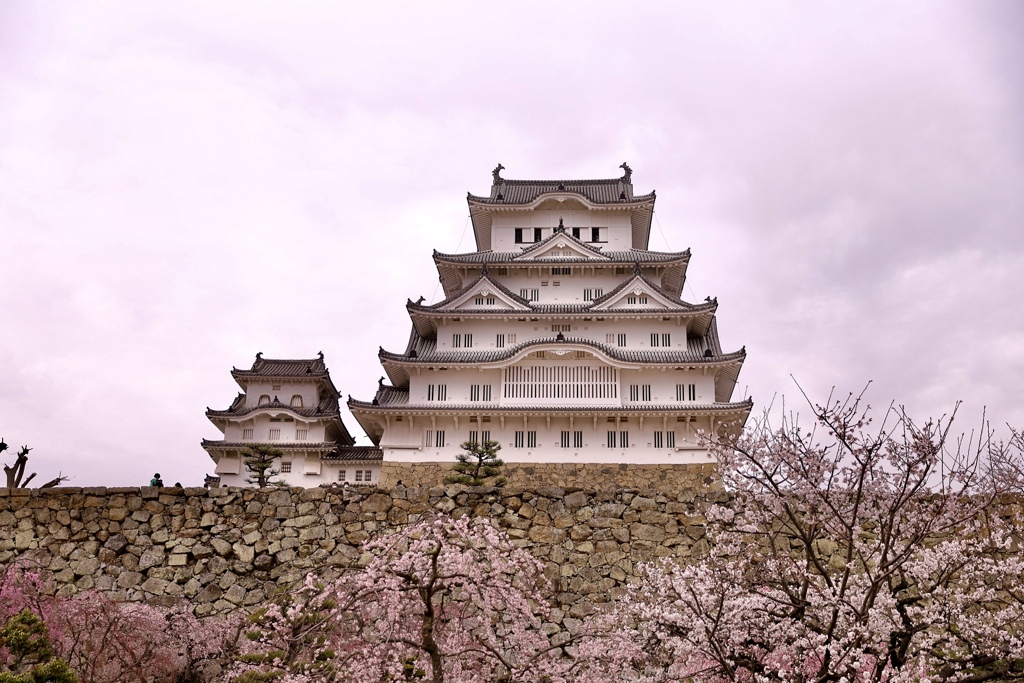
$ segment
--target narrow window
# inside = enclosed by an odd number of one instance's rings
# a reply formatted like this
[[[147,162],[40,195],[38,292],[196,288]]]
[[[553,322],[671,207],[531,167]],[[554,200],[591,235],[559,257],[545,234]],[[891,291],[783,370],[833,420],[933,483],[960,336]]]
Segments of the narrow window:
[[[481,443],[486,443],[486,442],[491,440],[491,434],[489,430],[485,430],[481,431],[481,439],[482,439]]]
[[[696,401],[697,398],[696,393],[696,384],[689,384],[688,389],[689,401]]]
[[[280,473],[290,473],[292,470],[292,465],[291,461],[282,461],[280,467]]]
[[[617,345],[620,347],[626,347],[626,333],[619,333],[617,336]]]
[[[610,344],[615,343],[616,337],[617,336],[613,333],[610,333],[606,334],[606,342]]]
[[[525,445],[525,431],[516,431],[514,435],[514,447],[519,448],[523,448]]]
[[[527,431],[527,448],[535,448],[537,445],[537,431]]]
[[[475,384],[470,386],[470,401],[480,401],[480,385]]]
[[[480,444],[479,437],[479,431],[469,431],[469,437],[468,442],[475,444]]]
[[[462,336],[459,334],[453,334],[452,341],[452,348],[461,348],[462,340]]]
[[[484,305],[484,297],[476,297],[474,301],[475,305]]]
[[[600,241],[600,228],[591,228],[591,242],[595,243]]]
[[[521,298],[527,300],[525,301],[530,301],[529,294],[529,290],[527,289],[520,289],[520,296]]]
[[[637,297],[635,296],[628,296],[627,299],[627,304],[631,305],[635,305],[637,302]]]
[[[515,344],[516,342],[516,334],[512,333],[506,335],[507,340],[509,344]]]
[[[444,384],[440,384],[438,387],[438,401],[445,401],[446,399],[447,386]]]
[[[671,337],[670,333],[663,333],[661,336],[661,345],[664,347],[671,347]]]
[[[258,404],[260,406],[269,404],[271,401],[269,395],[264,394],[259,397]]]
[[[630,387],[630,401],[639,401],[639,385],[633,384]]]
[[[514,240],[517,245],[523,243],[523,228],[515,228],[515,236]]]
[[[303,441],[307,440],[308,430],[306,429],[296,429],[295,436],[295,440],[299,441]]]
[[[426,430],[425,447],[428,448],[432,447],[433,443],[434,436],[434,432],[431,430]]]
[[[533,234],[534,236],[534,242],[538,242],[542,241],[542,228],[534,228]]]
[[[253,439],[253,428],[244,428],[242,436],[243,440],[249,440]]]
[[[629,442],[628,431],[620,431],[620,448],[629,448]]]
[[[653,444],[655,448],[664,448],[664,433],[661,431],[655,431],[654,434]]]
[[[302,395],[292,395],[290,402],[291,407],[302,408],[304,407]]]
[[[363,470],[356,470],[355,473],[355,481],[358,482],[362,482],[363,480]]]
[[[539,289],[532,289],[531,292],[531,298],[530,300],[534,302],[539,301]]]
[[[646,402],[650,402],[652,400],[651,384],[646,384],[641,386],[641,396],[642,400]]]
[[[364,481],[368,483],[372,482],[372,470],[364,470]]]
[[[659,342],[660,336],[656,333],[651,333],[651,346],[652,348],[657,347],[659,346]]]
[[[280,431],[279,427],[278,429],[269,429],[269,440],[280,440]]]
[[[666,434],[666,443],[667,447],[671,448],[675,447],[675,431],[667,431]]]
[[[463,335],[463,344],[465,348],[472,348],[473,344],[473,335],[469,333]]]
[[[496,301],[496,297],[487,297],[486,302],[487,305],[491,305],[491,306],[495,305]]]
[[[504,348],[505,344],[505,335],[500,333],[496,335],[496,348]]]
[[[337,481],[340,482],[345,482],[346,480],[346,470],[341,468],[338,472]]]
[[[278,383],[274,383],[273,385],[272,383],[272,390],[275,391],[280,391],[282,386],[282,385]]]
[[[572,229],[571,227],[572,235],[572,236],[578,240],[581,238],[581,232],[582,228],[578,227],[573,227]]]
[[[487,401],[491,401],[491,385],[483,385],[483,393],[482,400],[486,402]]]
[[[607,448],[616,448],[617,432],[610,429],[607,433]]]
[[[562,448],[568,448],[570,443],[570,431],[561,431],[560,444]]]
[[[571,324],[557,324],[551,326],[551,332],[571,332]]]
[[[574,448],[583,448],[583,431],[574,431]]]
[[[432,383],[427,386],[427,401],[433,401],[435,394],[435,387]]]
[[[593,289],[589,288],[585,288],[583,291],[583,295],[584,301],[593,301],[594,297],[593,296]]]
[[[435,447],[440,448],[445,446],[445,430],[437,430],[435,434]]]

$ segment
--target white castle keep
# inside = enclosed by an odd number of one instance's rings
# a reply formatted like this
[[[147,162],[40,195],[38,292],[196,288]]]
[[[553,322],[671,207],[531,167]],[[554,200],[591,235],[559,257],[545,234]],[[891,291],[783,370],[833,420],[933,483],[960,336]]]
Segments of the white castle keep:
[[[412,327],[407,347],[399,353],[381,349],[378,356],[389,381],[382,380],[372,401],[349,399],[347,405],[376,448],[355,448],[334,407],[318,415],[301,414],[277,395],[290,395],[295,377],[284,363],[307,364],[311,361],[276,361],[273,372],[257,362],[249,373],[232,372],[247,388],[229,411],[208,411],[211,420],[225,427],[226,442],[204,442],[223,478],[238,469],[234,462],[247,434],[258,442],[274,431],[269,419],[297,420],[323,435],[321,444],[288,444],[289,483],[312,485],[341,479],[364,484],[367,469],[372,483],[437,485],[466,441],[496,440],[514,480],[587,486],[595,474],[615,468],[619,484],[630,482],[631,473],[647,467],[650,482],[670,478],[672,469],[705,472],[712,459],[701,437],[739,431],[752,409],[752,400],[732,401],[745,350],[724,352],[718,337],[715,299],[690,304],[681,299],[690,252],[660,252],[648,250],[656,193],[634,195],[629,165],[622,164],[623,177],[597,180],[508,180],[495,168],[489,196],[467,195],[477,250],[461,254],[433,253],[445,297],[437,304],[407,301]],[[327,381],[309,388],[311,402],[337,395],[323,366],[313,372]],[[235,448],[229,468],[222,455]]]
[[[349,400],[347,405],[363,429],[383,453],[384,463],[452,463],[463,442],[492,439],[502,444],[501,457],[510,464],[577,463],[631,465],[679,465],[708,463],[710,458],[697,435],[739,429],[751,411],[751,400],[731,401],[746,351],[722,352],[715,319],[717,300],[687,304],[681,298],[690,251],[668,253],[648,250],[656,194],[634,195],[629,166],[623,163],[623,177],[603,180],[507,180],[496,167],[489,196],[467,196],[477,250],[468,254],[433,254],[446,298],[439,303],[407,302],[413,330],[403,352],[380,351],[379,357],[388,378],[371,401]]]
[[[232,369],[232,375],[242,390],[227,410],[207,410],[206,415],[224,435],[224,440],[203,440],[201,444],[216,464],[215,472],[221,485],[244,486],[249,474],[244,466],[242,455],[246,447],[260,444],[279,449],[283,454],[275,463],[279,479],[290,485],[311,487],[327,482],[366,484],[375,483],[380,471],[381,451],[375,448],[357,447],[341,419],[338,400],[340,396],[331,379],[322,354],[312,359],[265,359],[258,353],[250,370]]]

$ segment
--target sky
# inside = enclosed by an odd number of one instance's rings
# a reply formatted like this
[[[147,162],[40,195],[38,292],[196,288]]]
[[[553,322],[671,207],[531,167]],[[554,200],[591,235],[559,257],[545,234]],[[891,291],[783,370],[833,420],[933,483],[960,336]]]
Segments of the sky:
[[[859,391],[881,412],[894,401],[919,421],[949,413],[962,400],[957,428],[977,429],[983,410],[996,428],[1024,424],[1024,4],[1014,0],[826,3],[564,2],[486,3],[56,2],[1,1],[0,6],[0,435],[14,449],[27,443],[38,484],[62,472],[77,486],[145,484],[155,470],[167,481],[197,486],[214,467],[199,442],[221,434],[205,417],[207,407],[226,409],[238,391],[229,370],[249,367],[258,351],[271,358],[310,358],[322,351],[342,396],[371,399],[381,375],[377,348],[402,351],[410,332],[405,300],[441,297],[431,253],[474,250],[464,193],[486,194],[499,161],[510,179],[618,177],[623,160],[632,167],[635,193],[658,192],[652,250],[692,250],[684,299],[718,298],[722,345],[749,352],[736,391],[763,407]]]

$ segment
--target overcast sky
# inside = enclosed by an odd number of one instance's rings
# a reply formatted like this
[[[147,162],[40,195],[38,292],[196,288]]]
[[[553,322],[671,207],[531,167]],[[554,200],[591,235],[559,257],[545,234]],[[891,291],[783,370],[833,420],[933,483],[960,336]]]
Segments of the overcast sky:
[[[322,350],[341,393],[371,399],[381,373],[377,349],[403,350],[409,330],[405,299],[440,297],[430,251],[472,251],[464,193],[486,194],[497,162],[508,178],[616,178],[623,160],[632,165],[635,191],[659,193],[651,249],[693,250],[684,299],[719,298],[719,328],[727,350],[748,349],[736,396],[750,394],[761,407],[783,394],[796,405],[795,377],[813,399],[860,389],[870,380],[872,405],[904,404],[920,420],[965,401],[963,429],[973,428],[984,406],[994,423],[1024,424],[1024,2],[562,3],[20,2],[0,1],[0,436],[14,447],[29,443],[40,482],[63,471],[74,485],[138,485],[159,469],[167,483],[199,484],[212,466],[199,440],[220,437],[204,410],[228,407],[237,391],[229,369],[250,366],[254,356],[311,357]]]

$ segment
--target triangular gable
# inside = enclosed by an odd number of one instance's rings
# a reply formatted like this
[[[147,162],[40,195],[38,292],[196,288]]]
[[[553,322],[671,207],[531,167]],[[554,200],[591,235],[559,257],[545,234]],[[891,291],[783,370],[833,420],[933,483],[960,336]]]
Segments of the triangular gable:
[[[512,261],[522,261],[542,259],[580,258],[598,260],[610,260],[610,256],[602,253],[596,248],[586,245],[575,238],[563,229],[556,232],[547,238],[536,244],[524,249],[522,253],[513,257]]]
[[[446,311],[457,310],[476,311],[499,310],[507,310],[526,311],[530,310],[529,304],[513,294],[504,287],[493,281],[487,276],[482,276],[460,293],[445,302],[437,305],[437,309]],[[477,299],[483,299],[483,303],[477,303]]]
[[[633,278],[594,302],[591,310],[605,310],[646,308],[657,309],[665,308],[676,309],[680,305],[678,301],[674,301],[668,297],[648,280],[640,275],[635,274]]]

